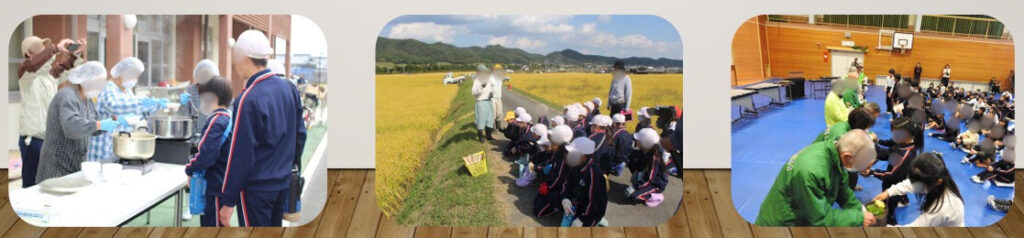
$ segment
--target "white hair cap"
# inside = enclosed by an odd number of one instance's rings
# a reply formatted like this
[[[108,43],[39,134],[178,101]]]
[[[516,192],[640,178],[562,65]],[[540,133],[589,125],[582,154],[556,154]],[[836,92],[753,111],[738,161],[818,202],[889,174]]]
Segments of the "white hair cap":
[[[196,64],[193,74],[193,79],[197,81],[198,83],[203,84],[210,81],[213,77],[220,76],[218,67],[212,60],[208,59],[203,59]]]
[[[649,149],[660,141],[660,137],[654,129],[648,128],[643,128],[638,132],[634,134],[634,138],[637,142],[640,147],[645,149]]]
[[[590,123],[592,125],[594,125],[604,127],[609,127],[613,124],[612,118],[606,115],[595,115]]]
[[[262,32],[257,30],[246,30],[238,36],[233,47],[233,53],[243,55],[250,58],[259,59],[269,59],[274,50],[270,46],[270,42],[266,35]]]
[[[126,57],[119,62],[111,69],[110,74],[113,77],[119,77],[123,79],[138,79],[145,69],[142,61],[137,58],[133,57]]]
[[[572,167],[576,167],[582,163],[582,155],[588,155],[593,154],[596,148],[595,143],[588,138],[584,137],[577,137],[579,138],[573,139],[572,143],[566,146],[567,155],[565,159],[567,164]]]
[[[531,115],[527,113],[522,113],[524,114],[519,114],[517,118],[516,117],[516,121],[521,122],[528,122],[532,121],[532,119]]]
[[[565,120],[563,116],[559,115],[555,116],[554,116],[551,120],[555,126],[563,125],[565,124]]]
[[[105,80],[107,75],[106,69],[103,64],[97,61],[89,61],[70,70],[68,77],[68,81],[73,84],[81,84],[95,80]]]
[[[530,131],[534,134],[542,137],[547,135],[548,129],[544,124],[538,124],[531,127]]]
[[[572,129],[565,125],[558,125],[549,131],[549,134],[551,142],[557,144],[564,144],[568,142],[572,138],[573,134]]]
[[[286,70],[284,64],[280,61],[275,59],[271,59],[267,61],[267,68],[270,69],[270,72],[277,75],[287,75]]]
[[[619,113],[617,113],[612,116],[613,123],[625,123],[625,116]]]
[[[525,108],[521,107],[516,107],[514,110],[516,115],[528,114]]]
[[[567,108],[564,116],[567,121],[574,122],[578,120],[579,118],[580,113],[578,108],[574,106],[571,105],[567,107]]]
[[[598,107],[602,105],[602,100],[598,97],[596,97],[591,100],[591,101],[594,105]]]

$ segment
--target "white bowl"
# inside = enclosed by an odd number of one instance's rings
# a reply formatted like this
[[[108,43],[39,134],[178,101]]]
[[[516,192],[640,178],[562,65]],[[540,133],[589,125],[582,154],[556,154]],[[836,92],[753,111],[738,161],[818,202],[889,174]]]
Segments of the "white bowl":
[[[101,171],[101,163],[93,161],[89,161],[81,163],[81,170],[86,179],[95,182],[99,179]]]

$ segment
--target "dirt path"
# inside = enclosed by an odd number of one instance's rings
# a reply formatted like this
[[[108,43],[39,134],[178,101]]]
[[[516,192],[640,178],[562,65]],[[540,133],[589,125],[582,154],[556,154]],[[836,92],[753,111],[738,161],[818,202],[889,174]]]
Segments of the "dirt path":
[[[502,206],[501,210],[506,212],[507,221],[510,226],[556,226],[560,224],[561,217],[555,215],[539,218],[532,216],[532,202],[537,193],[536,185],[524,188],[520,188],[515,185],[515,176],[518,172],[512,165],[513,158],[506,158],[501,155],[501,150],[510,141],[496,132],[495,141],[490,143],[489,162],[489,171],[497,177],[494,187],[496,199]],[[609,192],[609,201],[606,213],[606,218],[612,226],[652,226],[660,224],[672,217],[680,204],[682,196],[682,180],[678,177],[670,176],[668,185],[665,194],[665,200],[660,206],[653,208],[627,201],[625,197],[624,190],[630,183],[629,179],[631,175],[627,169],[626,173],[616,177],[609,177],[611,188]],[[504,110],[510,111],[517,107],[524,107],[534,118],[545,113],[537,111],[537,103],[513,91],[507,90],[503,93]],[[557,115],[556,111],[549,111],[547,115]]]

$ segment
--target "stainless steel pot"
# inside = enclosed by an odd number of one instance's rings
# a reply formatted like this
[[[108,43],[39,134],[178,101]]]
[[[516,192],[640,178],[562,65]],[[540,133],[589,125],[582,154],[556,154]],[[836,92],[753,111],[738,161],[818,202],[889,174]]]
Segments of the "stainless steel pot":
[[[152,134],[161,139],[187,139],[191,138],[193,130],[192,125],[193,121],[191,117],[178,115],[154,115],[149,118],[149,127]]]
[[[122,133],[118,133],[113,136],[113,147],[114,153],[118,158],[132,160],[138,160],[149,159],[153,157],[155,149],[155,144],[156,136],[152,134],[144,132],[132,132],[130,133],[124,132]]]

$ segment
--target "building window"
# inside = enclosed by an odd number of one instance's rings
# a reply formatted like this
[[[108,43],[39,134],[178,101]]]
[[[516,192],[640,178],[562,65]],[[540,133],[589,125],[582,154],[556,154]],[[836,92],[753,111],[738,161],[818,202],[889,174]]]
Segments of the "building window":
[[[87,18],[87,39],[88,43],[87,48],[87,53],[89,60],[93,60],[101,62],[105,62],[106,27],[106,15],[89,15]]]
[[[174,41],[175,37],[174,32],[176,21],[174,16],[164,15],[138,15],[138,22],[134,34],[135,42],[134,46],[135,50],[135,57],[139,58],[144,63],[146,70],[140,77],[138,86],[145,87],[157,86],[160,82],[170,81],[175,77],[173,69],[174,65]]]

